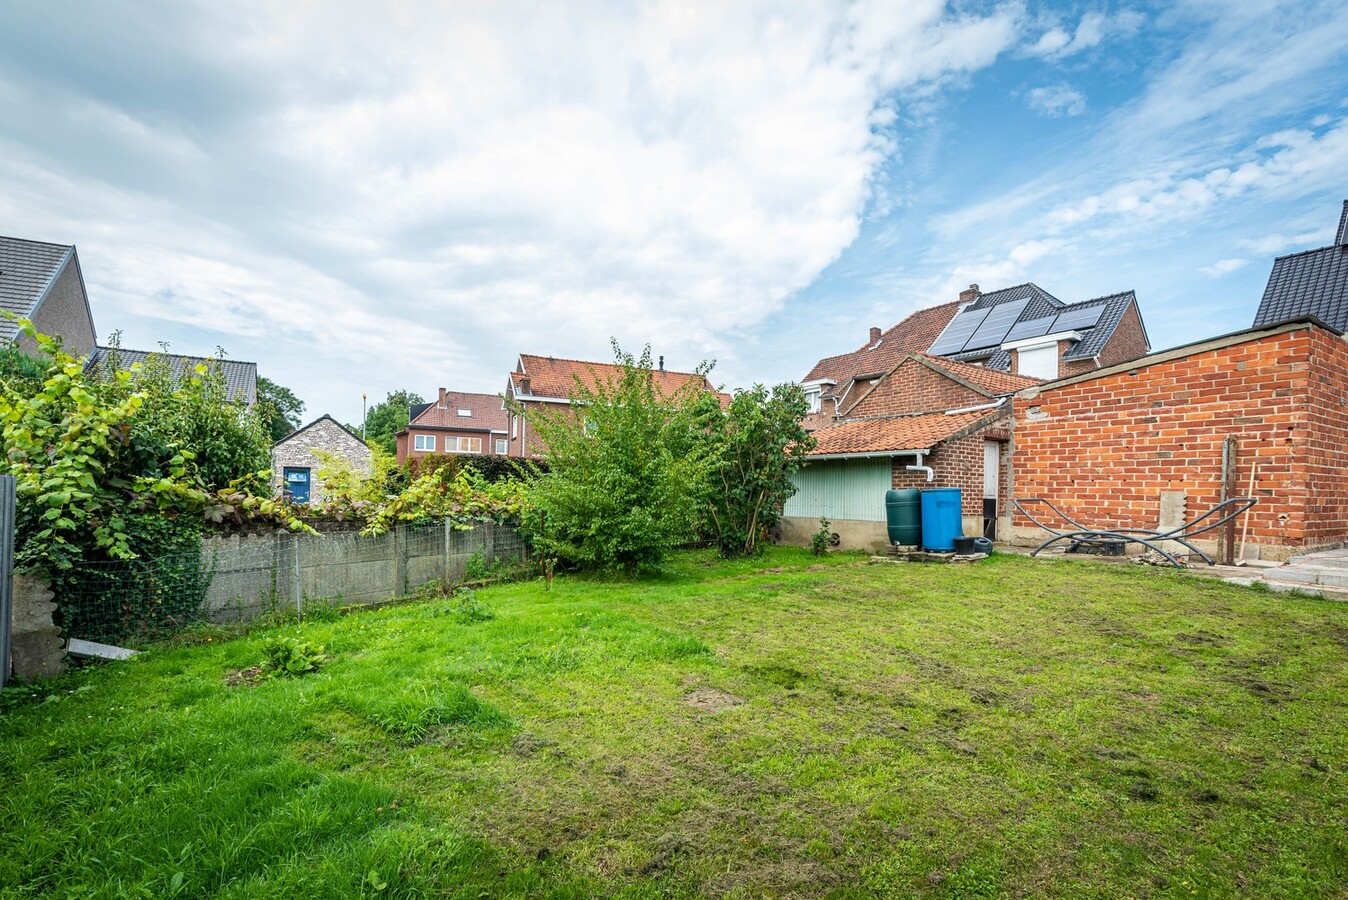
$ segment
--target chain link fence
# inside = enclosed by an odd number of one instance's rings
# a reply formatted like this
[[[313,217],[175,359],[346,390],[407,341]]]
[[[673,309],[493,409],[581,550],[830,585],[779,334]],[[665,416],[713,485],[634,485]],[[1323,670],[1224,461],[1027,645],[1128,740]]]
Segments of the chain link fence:
[[[485,523],[470,530],[457,530],[447,522],[400,526],[384,535],[366,536],[360,534],[217,536],[203,540],[200,552],[148,560],[84,563],[54,588],[63,636],[111,644],[133,644],[167,637],[197,622],[244,621],[289,609],[301,617],[306,603],[367,604],[405,595],[432,581],[457,582],[482,578],[495,568],[521,564],[529,558],[526,541],[511,527]]]

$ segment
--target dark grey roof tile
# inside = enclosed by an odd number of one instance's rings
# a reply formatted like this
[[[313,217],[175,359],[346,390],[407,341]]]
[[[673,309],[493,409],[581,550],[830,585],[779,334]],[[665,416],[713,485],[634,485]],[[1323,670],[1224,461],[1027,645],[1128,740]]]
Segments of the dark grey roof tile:
[[[74,253],[74,246],[57,244],[0,236],[0,310],[8,311],[19,317],[32,317],[36,307],[59,275],[67,261]],[[10,340],[18,333],[14,322],[0,317],[0,339]]]
[[[116,368],[128,371],[134,364],[143,364],[156,357],[164,359],[176,377],[181,378],[194,371],[197,365],[204,364],[217,368],[224,377],[229,401],[240,401],[250,406],[256,403],[257,363],[226,359],[214,360],[200,357],[98,346],[93,352],[86,363],[86,369],[93,371],[104,371],[116,360]]]

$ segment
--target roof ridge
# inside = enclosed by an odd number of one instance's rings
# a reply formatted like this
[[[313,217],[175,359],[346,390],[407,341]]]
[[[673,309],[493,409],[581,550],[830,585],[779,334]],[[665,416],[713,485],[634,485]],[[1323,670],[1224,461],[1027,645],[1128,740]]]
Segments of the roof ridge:
[[[158,350],[150,351],[121,347],[115,347],[100,345],[96,345],[95,350],[113,351],[121,353],[130,353],[143,354],[149,356],[156,356],[173,357],[186,360],[196,360],[204,362],[225,362],[246,365],[258,365],[255,361],[235,359],[230,357],[201,356]]]
[[[572,358],[522,353],[518,356],[557,362],[569,362],[589,366],[603,366],[609,368],[621,368],[621,363],[603,363],[590,360],[583,360]],[[651,369],[652,372],[662,372],[669,374],[696,376],[702,373],[681,371],[670,369]],[[515,374],[530,374],[528,373],[511,373]],[[706,378],[705,373],[700,376]]]
[[[1124,291],[1120,291],[1080,301],[1064,304],[1069,308],[1078,307],[1098,302],[1107,302],[1126,295],[1135,295],[1135,289],[1129,289]]]
[[[1335,251],[1348,252],[1348,249],[1339,245],[1331,244],[1326,246],[1304,250],[1293,253],[1275,257],[1274,262],[1282,260],[1328,251]]]
[[[9,240],[23,243],[34,244],[38,244],[66,249],[67,250],[74,248],[76,244],[65,244],[56,242],[36,240],[5,235],[0,235],[0,240]]]

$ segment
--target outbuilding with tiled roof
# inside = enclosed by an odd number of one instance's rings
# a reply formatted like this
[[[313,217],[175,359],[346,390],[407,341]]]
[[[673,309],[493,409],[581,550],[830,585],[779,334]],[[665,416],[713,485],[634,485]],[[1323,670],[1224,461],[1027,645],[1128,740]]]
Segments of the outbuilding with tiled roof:
[[[807,454],[808,463],[795,477],[796,494],[785,503],[781,537],[790,543],[807,543],[823,516],[843,546],[880,550],[887,545],[884,497],[893,488],[954,487],[961,488],[965,534],[993,536],[1008,526],[1009,485],[1007,481],[1012,393],[1042,383],[1039,379],[997,371],[912,350],[897,357],[891,369],[859,389],[845,416],[830,419],[812,432],[817,445]]]

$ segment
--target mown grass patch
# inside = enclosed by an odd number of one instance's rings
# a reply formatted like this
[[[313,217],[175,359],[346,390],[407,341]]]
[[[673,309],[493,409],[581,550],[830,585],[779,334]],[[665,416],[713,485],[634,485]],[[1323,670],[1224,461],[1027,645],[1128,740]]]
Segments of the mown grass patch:
[[[855,565],[857,558],[775,550],[767,559],[723,564],[702,553],[682,554],[662,576],[635,580],[571,577],[478,590],[471,609],[445,598],[145,654],[129,663],[78,672],[38,691],[53,700],[12,703],[0,721],[0,892],[7,896],[799,896],[1060,897],[1334,896],[1348,880],[1344,770],[1348,754],[1348,607],[1123,566],[999,557],[974,567]],[[328,657],[317,672],[248,684],[226,678],[259,662],[264,642],[281,634],[323,645]]]

